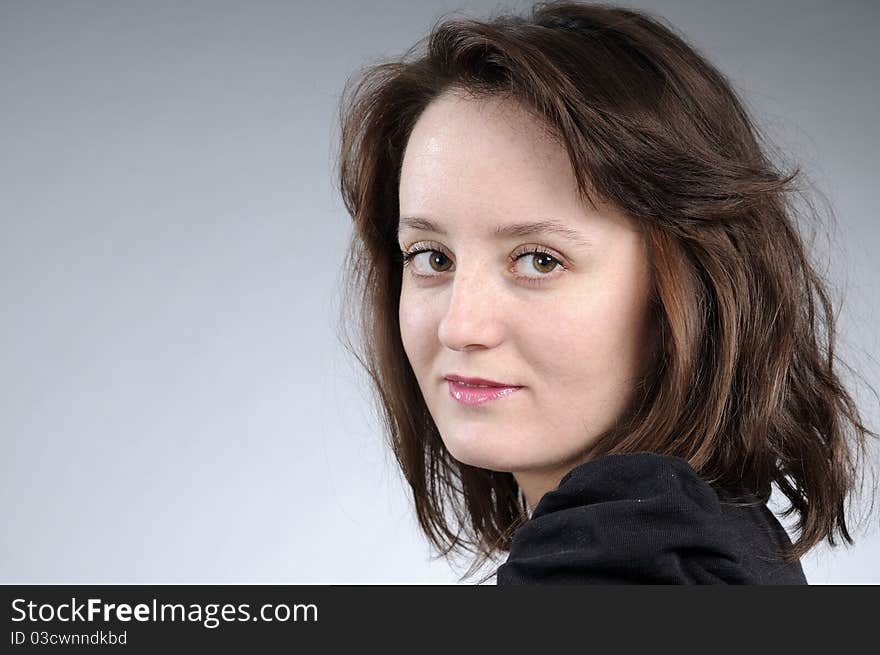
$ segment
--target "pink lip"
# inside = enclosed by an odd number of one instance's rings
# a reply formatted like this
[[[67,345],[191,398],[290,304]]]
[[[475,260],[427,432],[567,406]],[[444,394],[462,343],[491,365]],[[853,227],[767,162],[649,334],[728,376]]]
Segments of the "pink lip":
[[[467,377],[451,373],[446,375],[445,374],[445,379],[472,385],[482,385],[496,387],[518,387],[522,385],[515,385],[507,383],[494,381],[476,377]]]
[[[452,380],[447,380],[450,396],[458,402],[465,405],[477,405],[508,396],[521,389],[523,387],[489,387],[485,388],[469,387]]]

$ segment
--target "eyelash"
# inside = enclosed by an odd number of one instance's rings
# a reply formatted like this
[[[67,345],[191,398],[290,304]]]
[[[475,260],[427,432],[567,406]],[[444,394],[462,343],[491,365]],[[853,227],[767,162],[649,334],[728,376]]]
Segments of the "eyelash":
[[[527,250],[516,252],[510,256],[510,262],[514,263],[524,256],[531,255],[544,255],[549,257],[557,264],[557,268],[565,271],[567,268],[560,258],[553,253],[539,246],[527,246]],[[416,244],[409,250],[401,250],[402,263],[405,268],[416,255],[426,252],[439,252],[445,256],[449,257],[440,247],[435,244]],[[515,276],[519,279],[524,280],[527,284],[534,285],[541,285],[559,276],[551,273],[537,277],[523,276]],[[438,275],[421,275],[413,272],[414,276],[421,278],[427,278],[438,277]]]

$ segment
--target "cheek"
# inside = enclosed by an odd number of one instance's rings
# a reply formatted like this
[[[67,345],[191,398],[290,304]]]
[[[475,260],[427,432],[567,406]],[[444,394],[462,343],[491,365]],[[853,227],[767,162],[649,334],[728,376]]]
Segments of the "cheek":
[[[404,291],[401,295],[398,317],[402,342],[408,357],[414,369],[429,356],[436,338],[436,324],[430,305],[422,302],[408,294]]]
[[[595,302],[584,304],[582,300],[579,305],[566,309],[557,308],[543,314],[548,324],[531,326],[528,342],[532,345],[531,349],[536,366],[541,369],[541,377],[554,386],[558,384],[564,386],[581,383],[586,378],[602,374],[607,350],[607,325],[602,324],[608,318],[595,306]]]
[[[530,349],[535,360],[543,370],[545,379],[558,383],[578,386],[587,383],[596,387],[616,386],[620,381],[631,378],[644,354],[642,345],[644,329],[645,303],[641,296],[607,285],[599,285],[595,293],[574,297],[549,305],[538,314],[542,320],[531,321],[528,326]]]

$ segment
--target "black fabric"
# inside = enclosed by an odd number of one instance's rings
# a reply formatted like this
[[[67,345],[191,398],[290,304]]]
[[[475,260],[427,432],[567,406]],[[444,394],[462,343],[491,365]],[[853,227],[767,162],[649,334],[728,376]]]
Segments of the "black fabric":
[[[808,584],[799,561],[787,565],[777,556],[780,546],[792,543],[781,524],[763,502],[749,508],[724,505],[733,498],[752,502],[758,499],[744,491],[717,489],[703,481],[683,458],[644,452],[616,455],[607,455],[573,468],[560,482],[557,489],[543,495],[530,519],[516,531],[507,560],[497,571],[497,584]]]

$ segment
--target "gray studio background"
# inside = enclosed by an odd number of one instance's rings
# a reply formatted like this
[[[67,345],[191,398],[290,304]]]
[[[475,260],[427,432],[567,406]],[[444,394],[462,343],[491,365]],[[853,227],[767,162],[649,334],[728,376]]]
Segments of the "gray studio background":
[[[336,110],[343,83],[360,66],[400,54],[447,11],[483,17],[497,8],[524,9],[525,2],[124,2],[3,1],[0,7],[0,471],[0,583],[455,583],[460,570],[430,559],[427,542],[418,531],[404,482],[391,463],[359,370],[335,339],[337,292],[350,223],[335,186]],[[880,388],[876,326],[880,286],[876,180],[879,5],[870,2],[646,1],[623,3],[661,13],[728,74],[779,145],[798,159],[835,208],[838,224],[830,239],[816,238],[845,306],[840,316],[840,355]],[[880,583],[880,542],[876,516],[851,549],[818,547],[802,562],[810,583]],[[876,400],[864,393],[857,396],[869,426],[880,427]]]

